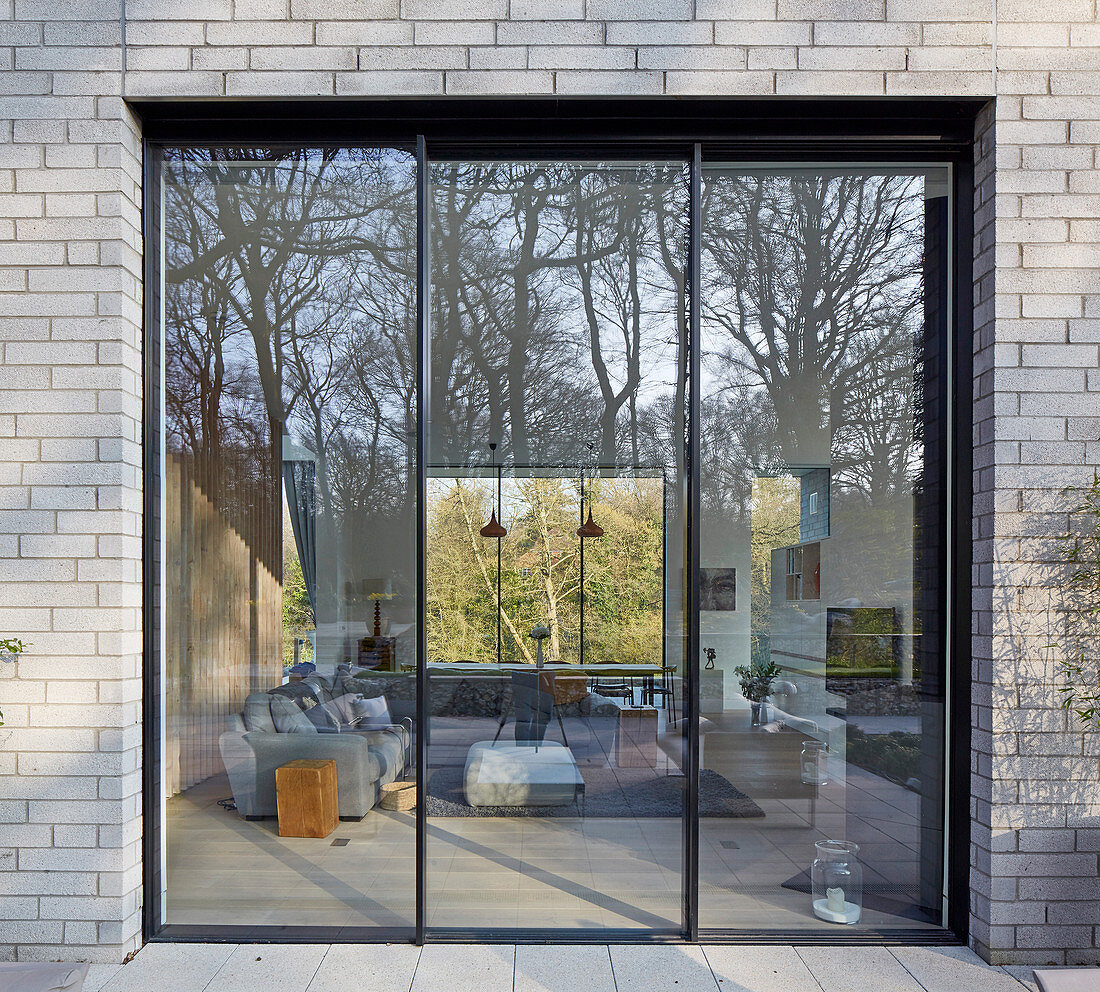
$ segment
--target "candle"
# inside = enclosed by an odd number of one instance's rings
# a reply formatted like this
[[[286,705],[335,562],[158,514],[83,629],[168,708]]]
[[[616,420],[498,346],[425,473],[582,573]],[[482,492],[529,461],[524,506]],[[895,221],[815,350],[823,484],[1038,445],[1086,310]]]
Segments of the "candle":
[[[826,907],[830,912],[841,913],[845,912],[845,901],[843,888],[839,887],[826,889],[827,902]]]

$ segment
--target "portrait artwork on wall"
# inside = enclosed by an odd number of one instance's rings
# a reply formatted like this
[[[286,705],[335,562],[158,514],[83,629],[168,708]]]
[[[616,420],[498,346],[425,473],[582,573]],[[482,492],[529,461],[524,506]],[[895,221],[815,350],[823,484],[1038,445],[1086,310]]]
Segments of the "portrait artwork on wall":
[[[705,611],[736,611],[736,568],[700,568],[700,598],[699,609]]]

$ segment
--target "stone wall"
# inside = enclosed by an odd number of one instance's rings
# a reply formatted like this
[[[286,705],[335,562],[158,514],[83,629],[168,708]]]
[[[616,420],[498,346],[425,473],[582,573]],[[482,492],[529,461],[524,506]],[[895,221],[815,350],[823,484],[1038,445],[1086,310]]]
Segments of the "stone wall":
[[[556,95],[996,96],[979,126],[975,250],[975,562],[971,939],[995,961],[1081,961],[1099,957],[1100,739],[1083,734],[1058,706],[1048,646],[1057,632],[1049,536],[1067,526],[1054,501],[1057,488],[1083,479],[1100,460],[1100,27],[1094,0],[554,0],[128,0],[124,24],[119,0],[3,0],[0,41],[0,319],[0,629],[33,642],[25,661],[0,668],[0,873],[0,957],[121,957],[139,941],[141,527],[140,134],[121,97]]]

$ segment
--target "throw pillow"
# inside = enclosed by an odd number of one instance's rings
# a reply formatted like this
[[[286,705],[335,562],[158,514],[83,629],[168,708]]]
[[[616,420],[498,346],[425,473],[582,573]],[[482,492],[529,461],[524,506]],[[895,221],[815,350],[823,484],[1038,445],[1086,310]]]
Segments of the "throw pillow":
[[[275,732],[276,728],[273,722],[270,710],[271,697],[265,692],[255,692],[248,695],[245,701],[243,713],[243,718],[246,730],[253,731]]]
[[[340,720],[327,708],[331,704],[315,705],[304,711],[306,717],[319,733],[338,733],[341,728]]]
[[[270,696],[270,711],[276,732],[281,733],[294,733],[313,734],[317,733],[317,729],[306,714],[291,700],[281,696]]]
[[[369,699],[356,699],[352,701],[352,709],[357,718],[357,728],[362,729],[376,729],[391,726],[393,722],[391,718],[387,702],[384,695]]]
[[[356,725],[359,719],[354,710],[354,702],[362,697],[348,693],[336,697],[322,706],[333,716],[341,727],[351,727]]]

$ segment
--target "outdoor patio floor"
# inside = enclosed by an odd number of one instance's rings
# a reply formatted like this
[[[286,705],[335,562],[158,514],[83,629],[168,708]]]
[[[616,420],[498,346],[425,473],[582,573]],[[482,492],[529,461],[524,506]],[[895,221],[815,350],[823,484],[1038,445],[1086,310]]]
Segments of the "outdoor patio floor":
[[[248,944],[147,944],[127,966],[92,964],[84,992],[318,992],[547,992],[897,992],[1023,992],[1037,989],[1030,967],[990,967],[963,947],[822,947],[699,945],[485,945],[437,944],[422,948],[409,945],[249,945]]]

